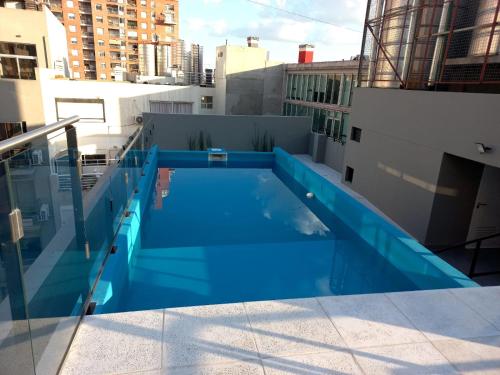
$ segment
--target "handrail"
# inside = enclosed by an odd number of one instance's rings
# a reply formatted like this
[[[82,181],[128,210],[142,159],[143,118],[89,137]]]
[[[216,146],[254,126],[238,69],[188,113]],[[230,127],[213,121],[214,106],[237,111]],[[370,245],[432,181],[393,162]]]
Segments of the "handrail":
[[[467,245],[476,243],[476,245],[473,250],[473,256],[469,270],[468,275],[470,278],[480,276],[485,276],[500,273],[500,271],[480,272],[475,271],[479,255],[479,252],[481,249],[482,240],[483,241],[493,238],[500,237],[500,232],[486,236],[478,238],[458,244],[442,249],[435,251],[435,254],[437,254],[450,250],[457,248],[461,248]]]
[[[478,238],[457,244],[435,251],[436,255],[437,254],[450,250],[463,247],[467,245],[483,241],[488,239],[495,238],[500,236],[500,232],[486,236]]]
[[[13,137],[0,142],[0,154],[30,142],[37,138],[48,134],[58,130],[64,127],[70,126],[80,120],[80,116],[72,116],[68,118],[30,131],[26,133]]]
[[[124,157],[133,146],[138,139],[139,137],[142,133],[144,129],[145,128],[141,127],[136,130],[134,134],[133,134],[129,137],[129,141],[125,149],[120,153],[116,156],[116,158],[119,164]]]

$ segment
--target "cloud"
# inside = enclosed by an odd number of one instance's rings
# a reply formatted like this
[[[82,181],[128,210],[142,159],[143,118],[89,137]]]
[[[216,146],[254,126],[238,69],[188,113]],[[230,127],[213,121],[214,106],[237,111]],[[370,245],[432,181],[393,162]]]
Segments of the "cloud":
[[[221,36],[225,34],[228,28],[227,23],[224,19],[211,20],[207,20],[202,18],[195,17],[187,18],[187,28],[192,32],[201,32],[206,33],[210,35],[217,36]]]

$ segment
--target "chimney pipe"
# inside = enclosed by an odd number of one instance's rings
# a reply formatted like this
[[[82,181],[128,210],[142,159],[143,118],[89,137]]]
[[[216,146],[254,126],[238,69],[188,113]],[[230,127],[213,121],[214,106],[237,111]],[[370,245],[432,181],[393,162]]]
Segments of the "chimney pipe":
[[[300,44],[299,47],[298,63],[300,64],[305,63],[313,63],[314,45],[310,44]]]
[[[258,48],[259,37],[253,36],[248,36],[247,39],[247,43],[248,47]]]

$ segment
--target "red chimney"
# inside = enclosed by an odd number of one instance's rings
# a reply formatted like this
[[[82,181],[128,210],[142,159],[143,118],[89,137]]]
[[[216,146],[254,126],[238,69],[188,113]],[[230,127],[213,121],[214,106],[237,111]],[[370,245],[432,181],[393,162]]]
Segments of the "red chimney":
[[[300,45],[299,46],[299,50],[298,63],[309,63],[313,62],[314,46],[315,45],[307,44],[302,44]]]

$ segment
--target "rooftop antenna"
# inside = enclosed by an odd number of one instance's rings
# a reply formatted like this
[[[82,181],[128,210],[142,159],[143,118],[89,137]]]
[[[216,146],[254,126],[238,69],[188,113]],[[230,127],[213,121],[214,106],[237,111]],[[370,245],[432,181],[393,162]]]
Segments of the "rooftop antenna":
[[[227,43],[225,43],[227,47],[228,41],[227,39],[224,41]]]

